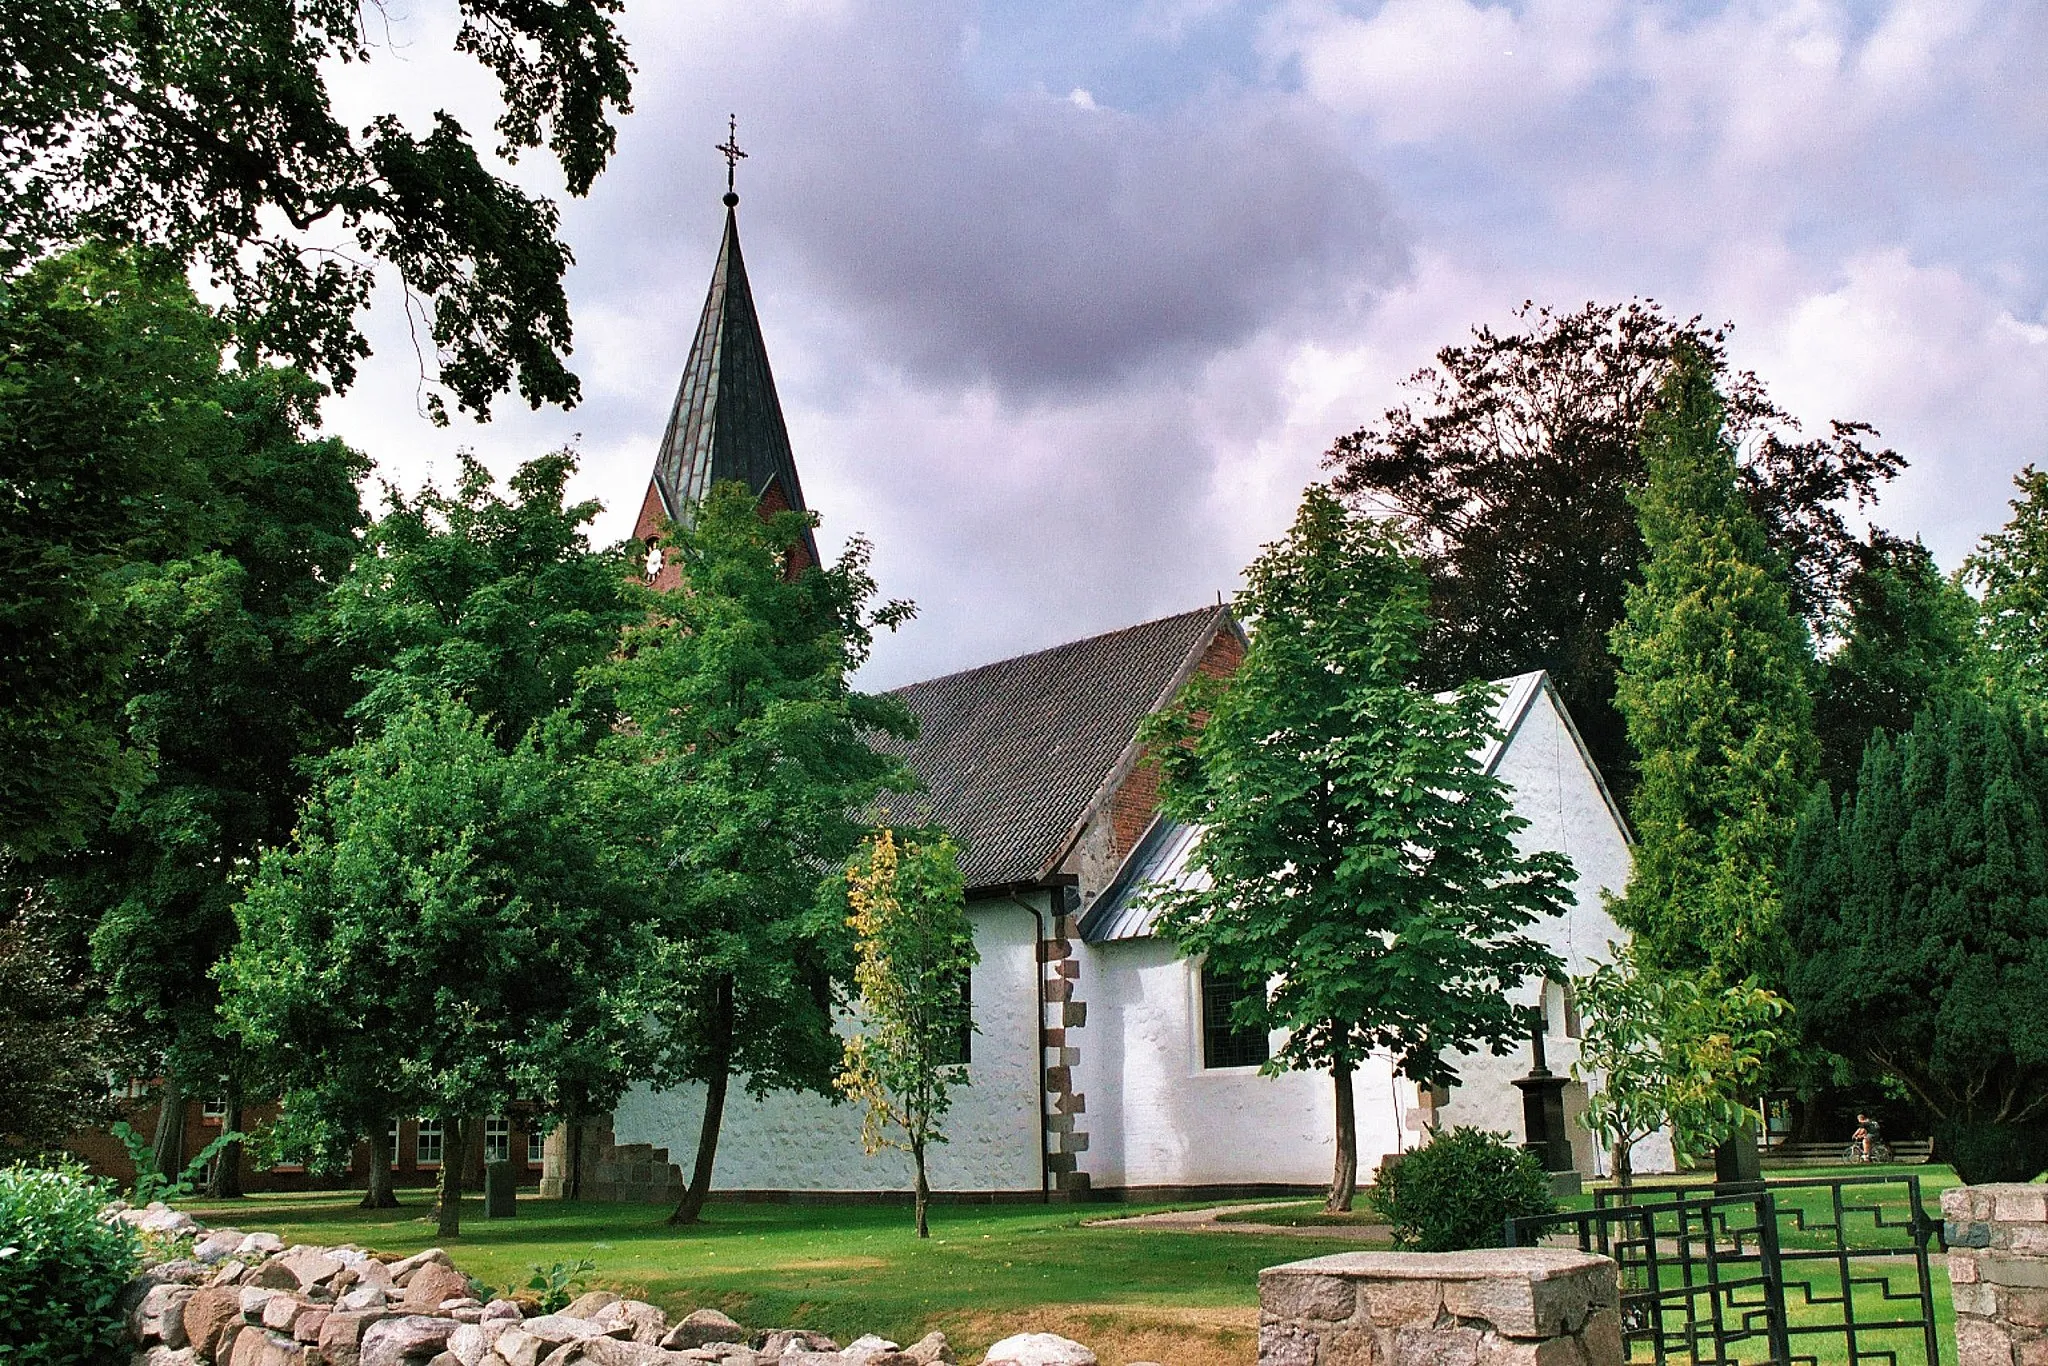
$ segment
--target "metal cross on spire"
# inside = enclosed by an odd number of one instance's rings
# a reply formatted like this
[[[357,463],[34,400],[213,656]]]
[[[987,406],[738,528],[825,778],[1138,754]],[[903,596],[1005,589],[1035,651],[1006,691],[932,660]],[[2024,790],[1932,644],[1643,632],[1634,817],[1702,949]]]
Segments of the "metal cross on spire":
[[[736,138],[736,115],[729,115],[729,126],[728,139],[723,143],[716,146],[715,150],[723,153],[728,163],[728,186],[726,201],[729,206],[738,201],[734,189],[734,178],[738,160],[745,158],[748,154],[739,148]]]

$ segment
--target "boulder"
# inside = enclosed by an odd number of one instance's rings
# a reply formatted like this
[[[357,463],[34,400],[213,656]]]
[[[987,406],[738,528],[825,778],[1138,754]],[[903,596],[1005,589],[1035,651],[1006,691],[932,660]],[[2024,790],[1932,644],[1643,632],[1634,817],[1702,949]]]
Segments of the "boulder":
[[[283,1292],[274,1289],[250,1285],[246,1285],[239,1288],[239,1300],[242,1316],[247,1323],[260,1325],[265,1306],[269,1300]]]
[[[444,1261],[426,1262],[406,1273],[400,1281],[405,1291],[403,1303],[408,1310],[418,1313],[432,1313],[448,1300],[471,1298],[468,1278]]]
[[[385,1308],[389,1300],[386,1288],[371,1284],[359,1284],[350,1288],[338,1297],[334,1307],[338,1310],[350,1312],[360,1312],[364,1310]]]
[[[204,1231],[204,1226],[188,1214],[171,1208],[161,1202],[154,1202],[136,1218],[128,1218],[132,1211],[122,1217],[143,1232],[164,1236],[196,1236]]]
[[[330,1282],[346,1268],[346,1264],[325,1249],[302,1245],[293,1247],[273,1258],[271,1262],[285,1268],[296,1278],[297,1288],[307,1289]]]
[[[302,1288],[296,1272],[278,1256],[271,1256],[260,1265],[245,1279],[244,1284],[282,1291],[295,1292]]]
[[[788,1328],[757,1334],[751,1341],[751,1346],[764,1356],[779,1357],[790,1351],[818,1353],[836,1353],[839,1349],[837,1342],[825,1334],[811,1330]]]
[[[628,1299],[610,1307],[598,1317],[603,1322],[606,1316],[631,1328],[630,1341],[646,1345],[659,1345],[667,1333],[670,1326],[665,1312],[651,1303]]]
[[[856,1339],[841,1350],[840,1355],[845,1361],[852,1363],[864,1363],[872,1358],[900,1351],[899,1344],[876,1335],[868,1334]]]
[[[508,1366],[538,1366],[542,1358],[556,1346],[524,1331],[523,1327],[514,1325],[506,1327],[493,1346],[494,1355]]]
[[[623,1325],[607,1327],[586,1319],[571,1317],[565,1314],[549,1314],[524,1320],[519,1326],[525,1333],[553,1346],[586,1338],[604,1336],[630,1336],[630,1330]]]
[[[295,1340],[310,1345],[317,1345],[330,1311],[325,1308],[309,1306],[295,1321],[292,1329]]]
[[[452,1319],[421,1315],[408,1315],[383,1320],[370,1326],[362,1337],[358,1357],[359,1366],[417,1366],[441,1352],[458,1326]]]
[[[524,1316],[517,1302],[509,1299],[497,1298],[485,1304],[482,1316],[482,1321],[505,1320],[516,1323]]]
[[[292,1334],[295,1323],[308,1307],[290,1295],[279,1293],[265,1302],[261,1315],[262,1327],[284,1334]]]
[[[578,1296],[559,1312],[569,1317],[580,1318],[593,1318],[602,1310],[622,1302],[622,1297],[609,1291],[593,1290]]]
[[[241,1231],[230,1228],[217,1228],[206,1233],[196,1241],[194,1252],[194,1258],[204,1264],[212,1265],[236,1255],[245,1236]]]
[[[699,1347],[712,1342],[743,1343],[747,1341],[747,1331],[733,1319],[718,1310],[706,1308],[693,1311],[665,1335],[659,1345],[665,1349],[685,1349]]]
[[[497,1341],[511,1326],[507,1321],[500,1319],[458,1327],[448,1341],[447,1350],[463,1366],[479,1366],[492,1351]]]
[[[250,1256],[268,1256],[284,1249],[284,1242],[277,1234],[265,1232],[255,1232],[247,1235],[237,1250],[237,1255]]]
[[[143,1350],[130,1358],[130,1366],[196,1366],[197,1359],[190,1348],[174,1349],[161,1344]]]
[[[984,1358],[983,1366],[1097,1366],[1097,1358],[1089,1348],[1070,1339],[1049,1333],[1025,1333],[1006,1338],[991,1346]]]
[[[427,1249],[389,1264],[387,1268],[395,1285],[405,1287],[413,1275],[422,1267],[429,1264],[436,1264],[446,1267],[452,1267],[452,1261],[444,1249],[436,1247]]]
[[[920,1366],[952,1366],[958,1359],[943,1332],[935,1330],[903,1350],[902,1354]]]
[[[239,1260],[228,1260],[219,1264],[211,1280],[211,1284],[219,1286],[229,1286],[238,1285],[246,1278],[249,1268],[245,1263]]]
[[[197,1289],[184,1303],[181,1312],[184,1337],[202,1360],[214,1360],[225,1330],[242,1322],[240,1291],[231,1286],[214,1286]]]
[[[381,1309],[357,1312],[331,1311],[321,1326],[318,1346],[325,1366],[358,1366],[363,1339],[372,1327],[390,1317]]]
[[[161,1345],[174,1350],[187,1346],[189,1340],[183,1322],[184,1305],[197,1293],[193,1287],[171,1283],[157,1283],[149,1285],[126,1312],[125,1323],[131,1340],[140,1347]]]

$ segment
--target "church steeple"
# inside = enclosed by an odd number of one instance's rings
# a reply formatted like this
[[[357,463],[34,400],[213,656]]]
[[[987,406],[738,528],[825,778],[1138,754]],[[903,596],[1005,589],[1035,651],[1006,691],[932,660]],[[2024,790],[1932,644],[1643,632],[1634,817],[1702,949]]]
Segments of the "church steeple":
[[[644,542],[659,534],[664,518],[684,521],[715,483],[740,479],[760,498],[765,510],[806,508],[787,432],[743,262],[736,220],[737,195],[730,190],[731,167],[742,154],[731,139],[717,150],[727,153],[729,174],[724,235],[705,304],[654,467],[635,535]],[[815,540],[807,530],[802,547],[811,565],[819,562]]]

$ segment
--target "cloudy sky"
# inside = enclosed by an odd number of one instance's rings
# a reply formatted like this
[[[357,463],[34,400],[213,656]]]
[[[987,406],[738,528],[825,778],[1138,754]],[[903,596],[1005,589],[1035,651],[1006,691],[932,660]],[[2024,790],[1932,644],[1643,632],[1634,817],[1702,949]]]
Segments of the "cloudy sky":
[[[463,444],[500,470],[573,438],[583,452],[582,492],[606,502],[605,539],[630,531],[705,291],[720,231],[725,115],[740,117],[742,239],[809,502],[824,515],[824,547],[867,533],[885,592],[918,601],[920,619],[881,645],[868,682],[889,685],[1213,601],[1258,546],[1281,531],[1330,442],[1400,399],[1399,381],[1478,322],[1505,322],[1515,304],[1654,296],[1673,312],[1734,322],[1733,352],[1802,420],[1869,419],[1913,462],[1876,517],[1923,538],[1949,568],[2003,515],[2011,472],[2045,454],[2048,386],[2048,10],[1961,0],[1695,4],[1648,0],[1280,0],[1037,0],[1033,3],[628,0],[624,23],[639,70],[616,160],[588,200],[564,204],[583,403],[568,413],[503,404],[492,424],[434,429],[419,414],[414,354],[390,294],[369,326],[379,355],[328,418],[401,485],[447,469]],[[491,122],[488,81],[447,53],[448,18],[437,0],[398,0],[392,51],[336,80],[352,122],[389,107],[417,119],[444,105],[479,131]]]

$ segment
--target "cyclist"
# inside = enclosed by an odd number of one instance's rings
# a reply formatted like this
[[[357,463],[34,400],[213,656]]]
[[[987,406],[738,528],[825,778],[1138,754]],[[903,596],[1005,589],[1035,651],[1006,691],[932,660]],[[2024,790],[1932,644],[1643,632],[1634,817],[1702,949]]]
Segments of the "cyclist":
[[[1853,1136],[1857,1144],[1861,1160],[1867,1163],[1877,1161],[1877,1148],[1881,1142],[1881,1131],[1879,1121],[1867,1114],[1859,1113],[1857,1117],[1859,1125]]]

